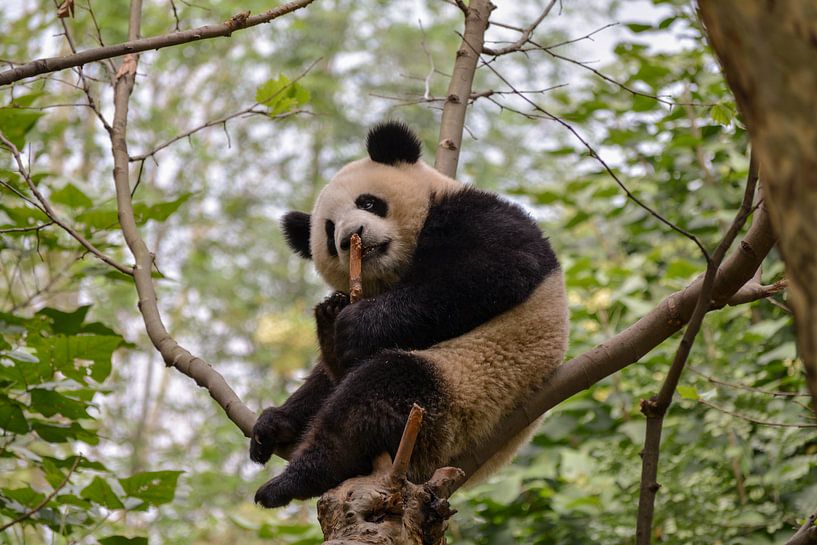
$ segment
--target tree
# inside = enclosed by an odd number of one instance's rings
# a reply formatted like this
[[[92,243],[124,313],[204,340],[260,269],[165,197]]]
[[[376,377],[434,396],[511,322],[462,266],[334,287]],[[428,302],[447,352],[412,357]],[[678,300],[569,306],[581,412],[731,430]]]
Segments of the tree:
[[[753,394],[786,400],[798,395],[799,376],[793,369],[788,334],[779,330],[787,320],[778,307],[752,305],[751,309],[733,307],[712,318],[717,324],[701,325],[707,311],[729,305],[740,305],[770,297],[782,289],[783,283],[761,284],[760,265],[775,243],[764,209],[754,197],[755,169],[751,168],[745,152],[745,132],[734,117],[731,100],[717,74],[707,66],[707,53],[702,49],[656,54],[636,40],[623,40],[616,49],[617,62],[601,71],[559,49],[577,41],[551,30],[547,42],[535,37],[543,21],[553,20],[555,1],[536,8],[521,7],[518,16],[525,23],[508,25],[496,19],[488,2],[474,1],[468,6],[458,3],[466,25],[461,38],[450,34],[456,10],[450,6],[431,7],[439,16],[432,28],[408,29],[397,14],[376,9],[364,12],[371,17],[389,16],[394,34],[404,33],[426,48],[427,58],[416,67],[417,55],[403,55],[403,66],[427,75],[407,90],[387,79],[368,74],[373,84],[391,96],[399,92],[402,103],[443,107],[440,135],[432,140],[437,143],[437,167],[455,173],[458,153],[464,153],[464,176],[472,177],[476,171],[509,185],[510,176],[499,172],[518,173],[521,180],[529,179],[532,173],[543,171],[557,172],[565,185],[519,184],[504,187],[554,211],[547,222],[569,231],[576,242],[574,250],[563,253],[571,291],[575,297],[587,296],[588,304],[574,308],[574,358],[555,374],[549,388],[511,418],[502,431],[510,436],[532,418],[587,387],[592,391],[564,405],[547,422],[534,451],[528,455],[530,473],[513,473],[503,481],[525,492],[516,503],[510,493],[508,509],[489,502],[485,497],[474,496],[472,520],[499,518],[507,523],[495,533],[499,536],[510,527],[506,521],[525,521],[517,527],[538,539],[585,542],[605,534],[601,529],[616,525],[611,521],[625,519],[625,510],[610,503],[601,511],[596,503],[606,496],[595,491],[581,497],[581,487],[565,479],[564,467],[555,472],[535,459],[556,453],[569,468],[568,460],[587,460],[587,452],[581,448],[597,449],[602,439],[620,441],[619,451],[634,455],[637,442],[627,436],[627,419],[636,418],[626,406],[632,395],[648,400],[642,405],[653,429],[645,449],[645,472],[642,480],[642,505],[649,510],[655,498],[658,447],[671,454],[668,490],[690,502],[679,489],[683,472],[672,474],[683,465],[680,447],[694,437],[699,441],[713,440],[728,445],[725,478],[705,479],[707,467],[692,474],[708,486],[706,498],[715,498],[724,494],[718,485],[734,482],[737,492],[726,512],[741,512],[746,517],[733,526],[724,525],[719,534],[700,523],[680,530],[672,520],[678,516],[659,506],[659,520],[653,523],[652,515],[639,517],[642,543],[665,533],[681,540],[718,537],[735,538],[745,527],[762,526],[770,536],[778,532],[787,516],[782,507],[809,497],[802,493],[799,500],[768,502],[754,493],[765,486],[751,479],[766,468],[780,472],[780,478],[768,485],[772,490],[783,481],[784,467],[792,462],[769,459],[758,464],[759,456],[746,454],[737,445],[741,439],[752,438],[757,452],[770,453],[787,441],[786,453],[796,461],[794,473],[807,473],[812,463],[803,459],[812,447],[809,439],[769,431],[767,424],[783,425],[782,430],[799,430],[812,426],[793,403],[760,411],[763,418],[744,413],[739,397],[727,398],[727,406],[713,402],[711,392],[699,391],[705,383],[754,389]],[[172,239],[183,224],[166,227],[169,216],[193,197],[189,192],[177,192],[164,183],[161,162],[151,171],[150,162],[184,136],[196,135],[211,126],[243,126],[240,116],[255,115],[280,122],[291,117],[292,128],[309,126],[297,118],[307,101],[322,112],[333,111],[334,140],[343,142],[342,131],[353,127],[351,113],[342,111],[349,105],[325,99],[333,93],[318,93],[336,84],[332,73],[341,63],[332,63],[347,51],[354,51],[354,40],[360,40],[364,52],[372,43],[352,30],[351,15],[339,16],[343,2],[324,10],[318,2],[297,16],[305,20],[337,25],[340,38],[334,43],[321,42],[316,51],[292,47],[301,37],[289,36],[292,65],[304,69],[309,54],[329,54],[329,60],[324,60],[303,78],[273,77],[257,84],[256,105],[218,109],[221,113],[208,112],[199,126],[162,134],[158,144],[149,144],[134,130],[128,139],[128,108],[131,101],[139,106],[153,104],[147,94],[131,94],[139,71],[135,53],[165,44],[177,46],[201,39],[234,33],[222,51],[230,51],[251,25],[271,20],[312,2],[293,2],[256,16],[231,12],[210,20],[227,20],[222,24],[169,33],[155,27],[158,7],[132,1],[130,23],[126,29],[120,16],[111,10],[99,17],[105,22],[98,26],[90,5],[80,7],[77,23],[102,40],[107,31],[119,45],[91,47],[86,52],[61,54],[58,60],[17,63],[0,75],[1,81],[8,83],[40,74],[45,95],[19,95],[20,82],[9,89],[10,106],[0,111],[8,120],[0,127],[11,161],[4,187],[14,198],[26,201],[17,207],[3,206],[8,219],[4,234],[21,241],[19,254],[30,261],[17,261],[17,268],[35,276],[43,267],[31,260],[40,244],[44,244],[47,254],[69,264],[78,246],[102,260],[106,266],[93,267],[82,262],[76,275],[86,280],[92,273],[101,279],[90,285],[95,290],[112,290],[108,284],[115,281],[126,287],[132,275],[139,293],[140,307],[150,338],[168,364],[197,379],[224,408],[231,419],[247,434],[254,418],[253,412],[241,403],[226,381],[203,361],[181,348],[162,325],[154,284],[167,271],[163,265],[156,271],[152,254],[139,235],[146,229],[157,240]],[[89,197],[75,184],[43,177],[45,164],[58,173],[65,168],[58,149],[75,138],[92,154],[99,146],[86,125],[68,123],[60,132],[48,133],[36,127],[44,109],[29,110],[35,100],[51,101],[64,92],[51,90],[58,80],[49,75],[52,71],[76,66],[77,89],[87,120],[111,137],[118,210],[127,245],[133,253],[136,265],[131,267],[109,228],[118,212]],[[528,92],[513,81],[538,82],[534,67],[542,65],[541,56],[586,72],[597,79],[577,90],[551,89],[559,73],[549,74],[544,85]],[[181,86],[198,75],[177,57],[159,55],[146,70],[167,78],[152,77],[144,83],[154,91],[167,86],[174,78]],[[663,31],[674,26],[677,32],[701,36],[697,21],[681,6],[672,6],[667,17],[653,25],[632,22],[627,28],[637,34]],[[325,169],[331,170],[323,157],[331,139],[321,133],[328,124],[319,122],[310,139],[314,174],[298,198],[307,203]],[[744,351],[761,340],[768,364],[763,370],[750,369],[743,360],[736,360],[744,376],[729,374],[722,378],[730,350]],[[35,408],[28,383],[17,381],[22,401],[9,397],[4,410],[15,415],[18,435],[24,432],[21,424]],[[520,134],[541,134],[543,127],[556,127],[561,131],[540,139],[550,154],[520,155],[514,143]],[[697,328],[703,327],[706,359],[713,362],[702,371],[700,363],[695,365],[696,382],[676,388],[687,360],[703,361],[701,349],[693,345]],[[468,147],[461,144],[467,106],[471,106],[468,125],[488,127],[479,154],[468,155]],[[713,436],[694,428],[706,419],[744,419],[744,428]],[[663,415],[676,389],[681,393],[683,418],[669,416],[670,430],[660,446]],[[504,441],[502,432],[471,460],[457,464],[470,473]],[[453,63],[454,85],[448,88],[436,72],[435,55],[447,50],[447,63]],[[115,482],[89,501],[106,508],[118,507],[120,493]],[[639,359],[648,366],[624,378],[612,378],[613,401],[607,402],[612,383],[599,381]],[[55,23],[56,14],[69,14],[76,2],[66,1],[57,8],[43,9],[42,29]],[[488,32],[507,27],[509,41],[496,45],[485,42],[484,33],[489,17],[493,23]],[[28,501],[29,508],[15,507],[22,514],[60,498],[64,485],[52,495]],[[679,330],[687,321],[691,322],[677,352],[661,343]],[[740,246],[726,258],[727,250],[751,212],[754,216]],[[658,390],[654,373],[662,375],[673,353],[675,358],[657,401],[647,399]],[[594,399],[592,427],[581,421],[581,402]],[[188,6],[179,12],[171,1],[176,29],[196,12]],[[762,187],[773,187],[775,174],[765,170],[768,158],[760,157]],[[253,149],[251,132],[239,127],[242,152]],[[581,447],[571,443],[559,426],[577,430],[583,439]],[[10,294],[28,287],[13,274],[6,277]],[[225,256],[229,231],[213,238],[215,248]],[[193,148],[192,153],[179,151],[180,156],[205,164],[218,164],[203,160],[201,150]],[[204,252],[190,253],[190,264],[213,265]],[[473,524],[483,541],[495,534],[489,524]],[[155,25],[148,34],[156,38],[139,39],[140,19]],[[42,355],[31,329],[21,342],[33,339],[29,352],[38,358]],[[204,89],[199,99],[220,106],[221,97]],[[291,159],[281,159],[276,169],[292,174],[296,169]],[[597,462],[613,473],[622,462],[611,457]],[[137,140],[150,151],[137,154],[128,152],[128,142]],[[261,537],[273,535],[276,525],[264,524],[254,526]],[[598,246],[598,241],[616,240],[627,253]],[[548,498],[571,498],[577,499],[570,508],[549,502]],[[431,111],[412,108],[407,114],[425,118],[428,126]],[[283,143],[285,134],[299,135],[299,129],[281,128],[276,140]],[[75,48],[68,22],[62,19],[69,49]],[[702,514],[698,521],[708,519],[705,505],[694,505],[690,512]],[[143,421],[148,422],[149,388],[145,388]],[[272,24],[284,24],[289,31],[298,27],[286,17]],[[743,204],[733,221],[728,211],[735,208],[743,193]],[[176,323],[181,324],[192,305],[183,305]],[[72,326],[80,337],[88,336],[80,317],[78,326]],[[806,491],[814,482],[800,479],[797,492]],[[107,78],[115,82],[113,98],[104,89]],[[205,68],[208,57],[187,49]],[[701,259],[707,263],[707,275],[697,279],[690,278],[702,271]],[[679,211],[655,204],[668,202],[681,203]],[[229,89],[231,67],[223,67],[228,74],[219,74]],[[122,62],[115,66],[109,59],[127,52]],[[52,234],[52,227],[62,228],[70,238]],[[791,495],[792,489],[777,488],[777,497]],[[234,359],[222,348],[213,348],[212,353]],[[135,437],[150,437],[145,423]],[[535,514],[523,517],[517,509],[525,506]],[[99,61],[93,73],[84,64],[92,60]],[[291,291],[304,295],[308,292],[302,285]],[[42,506],[26,519],[35,522]],[[48,328],[58,327],[57,319],[51,316]],[[114,104],[112,122],[106,120],[111,108],[106,104]],[[238,216],[248,206],[244,203],[235,208]],[[90,178],[95,168],[86,166],[85,177]],[[212,327],[208,319],[197,318],[204,327]],[[617,335],[612,333],[630,322],[631,326]],[[33,152],[22,144],[37,141]],[[622,158],[611,164],[606,157],[618,155]],[[454,530],[468,533],[467,522]],[[697,447],[689,455],[689,460],[703,451]],[[231,6],[224,3],[218,5],[221,14]],[[240,158],[235,165],[226,166],[241,172]],[[134,467],[140,465],[141,455],[134,455]],[[68,473],[68,478],[83,465],[77,464]],[[457,56],[451,53],[455,42],[459,42]],[[180,173],[184,170],[170,161],[172,169]],[[55,478],[51,485],[57,488],[63,481]],[[753,118],[746,114],[751,135]],[[544,530],[555,533],[549,538],[541,536]],[[532,141],[532,152],[543,151]],[[182,111],[190,107],[186,102],[178,104]],[[645,145],[646,135],[657,145]],[[747,180],[745,190],[738,189],[743,179]],[[626,483],[639,482],[629,474]],[[772,274],[780,274],[772,260]],[[670,294],[672,284],[682,290]],[[759,440],[754,428],[764,430]],[[305,89],[314,89],[311,101]],[[343,162],[340,153],[331,162]],[[644,289],[649,289],[649,297],[641,297]],[[148,200],[138,201],[137,191]],[[9,316],[8,324],[21,317]],[[155,411],[161,411],[161,404],[154,404]],[[327,40],[326,31],[318,39]],[[20,58],[30,57],[25,50]],[[228,323],[222,315],[218,322]],[[578,158],[580,169],[574,170]]]

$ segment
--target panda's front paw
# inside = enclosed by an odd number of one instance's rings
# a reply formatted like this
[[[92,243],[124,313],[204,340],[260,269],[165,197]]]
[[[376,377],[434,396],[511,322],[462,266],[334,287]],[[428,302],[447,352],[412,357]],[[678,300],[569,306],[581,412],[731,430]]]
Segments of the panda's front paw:
[[[342,310],[335,321],[335,350],[341,365],[347,368],[376,352],[379,346],[376,341],[377,335],[377,328],[383,324],[369,324],[367,311],[372,305],[372,301],[364,300],[350,305]]]
[[[297,438],[297,432],[295,426],[286,412],[280,408],[270,407],[262,412],[254,425],[250,442],[250,457],[252,461],[263,465],[268,461],[277,448],[293,443]]]
[[[338,291],[327,297],[319,304],[315,307],[314,312],[319,340],[329,341],[329,338],[334,336],[334,327],[336,319],[340,312],[349,305],[349,296],[341,291]]]
[[[283,507],[289,503],[294,499],[294,495],[287,491],[287,481],[284,473],[272,479],[260,487],[257,491],[254,498],[255,503],[259,504],[266,508],[270,508]]]

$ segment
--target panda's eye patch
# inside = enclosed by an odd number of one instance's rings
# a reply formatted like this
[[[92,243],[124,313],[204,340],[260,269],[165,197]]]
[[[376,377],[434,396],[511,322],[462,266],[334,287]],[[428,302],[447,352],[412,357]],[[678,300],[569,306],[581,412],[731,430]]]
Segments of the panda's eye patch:
[[[388,205],[384,200],[370,194],[360,194],[355,201],[355,204],[358,209],[370,212],[381,217],[386,217],[388,210]]]
[[[325,231],[327,239],[327,249],[330,256],[337,256],[338,254],[334,238],[335,228],[335,224],[330,220],[326,220],[325,225]]]

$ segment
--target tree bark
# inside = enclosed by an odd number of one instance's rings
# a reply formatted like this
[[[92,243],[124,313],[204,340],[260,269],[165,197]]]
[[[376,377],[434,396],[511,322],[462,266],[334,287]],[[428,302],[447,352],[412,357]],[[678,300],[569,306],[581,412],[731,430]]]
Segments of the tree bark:
[[[812,0],[767,1],[725,0],[699,0],[700,11],[711,43],[721,62],[725,76],[734,94],[762,168],[765,197],[773,226],[779,238],[779,246],[785,263],[789,289],[788,300],[795,317],[798,350],[804,364],[808,386],[812,396],[813,407],[817,408],[817,3]]]

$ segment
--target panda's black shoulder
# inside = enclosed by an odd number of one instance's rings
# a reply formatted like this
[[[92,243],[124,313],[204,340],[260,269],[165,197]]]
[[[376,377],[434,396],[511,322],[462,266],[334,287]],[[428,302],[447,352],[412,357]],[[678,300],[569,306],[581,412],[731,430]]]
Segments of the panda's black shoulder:
[[[418,238],[417,257],[431,256],[439,251],[470,254],[479,253],[492,249],[491,254],[522,254],[536,261],[538,270],[546,274],[559,267],[556,257],[549,243],[532,217],[521,207],[493,193],[467,186],[461,190],[434,196],[431,201],[426,218]]]

